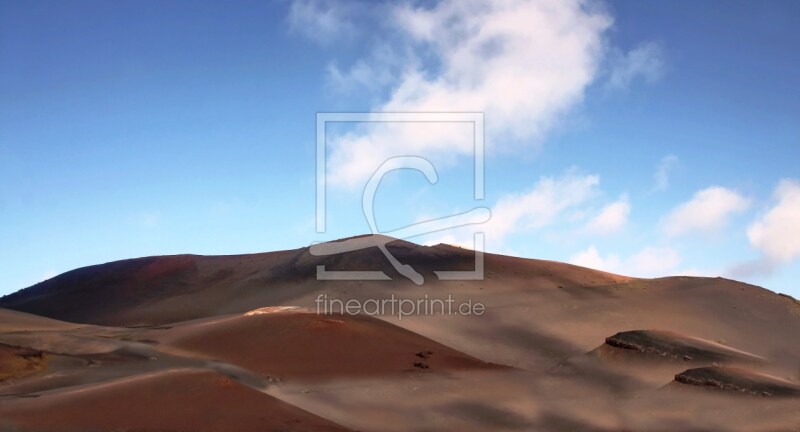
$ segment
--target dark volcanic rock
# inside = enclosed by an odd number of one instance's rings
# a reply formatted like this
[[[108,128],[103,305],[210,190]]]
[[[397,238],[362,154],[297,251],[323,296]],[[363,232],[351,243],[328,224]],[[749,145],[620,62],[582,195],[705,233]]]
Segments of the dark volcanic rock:
[[[690,369],[675,376],[675,382],[685,385],[697,386],[735,393],[769,397],[800,397],[800,385],[780,378],[745,369],[713,366],[700,368]]]
[[[605,344],[612,347],[621,349],[641,352],[647,356],[665,358],[676,360],[703,362],[731,362],[758,363],[764,361],[761,357],[720,344],[715,342],[667,331],[651,330],[636,330],[618,333],[605,339]]]

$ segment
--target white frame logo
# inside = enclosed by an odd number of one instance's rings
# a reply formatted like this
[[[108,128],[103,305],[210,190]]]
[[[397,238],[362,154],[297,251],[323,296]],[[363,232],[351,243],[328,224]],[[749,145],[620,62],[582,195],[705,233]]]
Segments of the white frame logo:
[[[438,181],[438,174],[433,164],[423,157],[414,155],[390,157],[377,167],[364,188],[362,208],[374,236],[355,238],[337,242],[312,244],[309,252],[315,256],[334,255],[377,246],[397,271],[418,285],[424,284],[424,277],[409,265],[400,263],[387,248],[387,237],[403,239],[462,226],[486,223],[491,216],[487,207],[478,207],[466,212],[419,223],[388,232],[379,232],[374,216],[374,198],[381,180],[389,172],[401,169],[409,169],[421,172],[432,185]],[[476,201],[484,200],[484,165],[485,151],[484,114],[479,112],[458,113],[432,112],[401,113],[395,112],[350,112],[344,113],[322,112],[316,115],[316,233],[326,233],[326,163],[327,124],[334,122],[382,122],[405,123],[424,122],[470,123],[473,127],[474,168],[473,196]],[[472,271],[433,271],[439,280],[484,280],[484,250],[485,240],[483,232],[474,232],[475,265]],[[326,270],[324,265],[317,265],[317,280],[392,280],[384,271],[340,271]]]

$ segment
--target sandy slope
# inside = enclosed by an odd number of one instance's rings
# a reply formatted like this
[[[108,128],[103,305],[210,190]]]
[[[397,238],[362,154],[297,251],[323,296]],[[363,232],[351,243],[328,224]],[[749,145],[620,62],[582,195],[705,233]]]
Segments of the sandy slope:
[[[209,371],[189,369],[179,369],[129,377],[105,383],[73,388],[41,395],[35,398],[20,399],[0,405],[0,426],[15,427],[25,430],[74,431],[144,430],[153,431],[266,431],[270,430],[297,431],[342,431],[346,429],[238,383],[223,375]]]
[[[0,332],[28,331],[55,330],[64,330],[78,328],[82,325],[65,322],[13,310],[0,308]]]
[[[384,270],[388,275],[398,275],[376,248],[329,257],[312,256],[307,248],[295,250],[250,255],[216,256],[183,255],[132,259],[76,269],[0,299],[0,307],[22,311],[72,322],[125,326],[163,324],[234,312],[243,312],[267,305],[294,304],[291,300],[317,291],[323,286],[340,287],[350,284],[334,282],[321,284],[316,279],[317,265],[325,265],[328,270]],[[556,262],[492,256],[488,265],[496,271],[509,271],[508,277],[525,276],[554,287],[558,285],[599,285],[612,283],[625,278]],[[395,242],[389,247],[398,259],[413,266],[426,276],[429,282],[435,280],[432,271],[439,269],[470,269],[474,260],[472,252],[446,246],[426,247],[404,242]],[[377,285],[393,291],[397,283]],[[406,280],[399,280],[400,287],[410,283]]]
[[[617,380],[615,384],[619,389],[628,386],[635,390],[638,387],[658,388],[671,380],[673,376],[689,368],[697,368],[717,365],[765,368],[770,366],[767,359],[720,343],[673,332],[657,330],[632,330],[618,333],[606,338],[604,343],[588,353],[571,357],[563,361],[551,370],[554,374],[562,376],[572,376],[578,379],[586,379],[604,376],[626,378]]]
[[[195,321],[166,330],[153,332],[152,337],[163,345],[176,348],[202,356],[238,365],[254,372],[280,379],[330,379],[344,376],[361,377],[409,372],[424,372],[498,368],[419,335],[375,318],[366,316],[328,315],[297,311],[287,311],[248,315],[237,315]]]
[[[770,375],[792,387],[800,381],[800,303],[762,288],[720,278],[675,277],[649,280],[628,278],[555,262],[487,254],[484,281],[437,281],[433,270],[468,270],[474,262],[471,252],[447,246],[427,247],[396,241],[389,249],[403,263],[411,264],[427,281],[420,287],[398,275],[375,248],[329,257],[314,257],[305,249],[264,254],[217,257],[185,256],[144,258],[78,269],[0,300],[2,306],[93,325],[78,326],[0,309],[0,344],[43,351],[57,360],[35,373],[0,383],[0,410],[32,404],[30,396],[56,394],[84,385],[98,385],[174,369],[202,370],[224,375],[252,390],[262,390],[286,402],[353,430],[428,430],[711,430],[754,431],[800,430],[799,399],[759,396],[755,401],[710,392],[676,391],[669,384],[677,373],[719,365],[743,367],[753,376]],[[487,309],[482,316],[446,315],[425,316],[333,317],[288,310],[246,315],[257,308],[293,305],[314,312],[319,295],[345,300],[385,299],[392,295],[408,299],[453,297],[456,302],[481,302]],[[384,270],[393,281],[316,281],[317,264],[329,269]],[[487,362],[511,366],[517,369],[488,368]]]

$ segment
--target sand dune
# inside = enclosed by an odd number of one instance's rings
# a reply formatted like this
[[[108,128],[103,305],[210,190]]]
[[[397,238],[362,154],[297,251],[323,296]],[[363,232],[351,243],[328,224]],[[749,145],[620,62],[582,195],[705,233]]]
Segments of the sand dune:
[[[242,417],[240,431],[258,423],[259,404],[275,405],[262,391],[289,405],[270,425],[309,411],[320,426],[372,431],[439,430],[591,430],[774,431],[800,424],[796,398],[740,398],[733,392],[696,391],[703,380],[777,395],[800,384],[800,303],[762,288],[725,279],[681,277],[634,279],[555,262],[486,254],[483,281],[438,281],[434,270],[469,270],[474,262],[471,251],[443,245],[428,247],[397,241],[387,246],[401,263],[412,265],[426,280],[420,287],[397,273],[374,246],[328,257],[313,256],[305,249],[250,255],[211,257],[189,255],[135,259],[89,267],[69,272],[0,300],[0,305],[27,313],[0,309],[0,366],[11,372],[0,385],[0,417],[24,425],[23,430],[49,429],[33,417],[43,400],[77,429],[100,420],[81,395],[110,399],[107,409],[120,422],[156,429],[158,407],[147,405],[153,412],[140,412],[141,422],[121,414],[126,393],[142,399],[156,390],[174,394],[157,405],[179,409],[178,393],[195,388],[215,394],[195,400],[198,407],[217,405],[217,379],[231,383],[232,401],[245,401],[231,411]],[[485,315],[442,314],[362,316],[316,315],[316,299],[321,296],[343,300],[385,299],[391,295],[413,300],[451,296],[457,301],[482,302]],[[316,266],[344,270],[383,270],[391,281],[317,281]],[[186,412],[158,426],[195,425]],[[222,419],[238,426],[240,421],[224,414]],[[688,382],[673,382],[678,374]],[[38,351],[46,361],[37,364]]]
[[[152,337],[163,345],[234,364],[258,373],[281,379],[330,379],[343,376],[360,377],[401,373],[500,368],[464,354],[417,334],[372,317],[336,314],[326,315],[300,311],[278,309],[271,313],[235,315],[195,321],[166,330],[153,332]]]
[[[342,431],[346,429],[252,389],[246,387],[220,374],[202,370],[180,369],[130,377],[106,383],[81,387],[3,403],[0,407],[0,425],[28,430],[67,431],[133,430],[250,431],[280,430],[291,431]]]
[[[45,369],[49,356],[40,351],[24,347],[16,347],[0,343],[0,383],[10,380],[22,378],[39,372]]]
[[[72,329],[81,327],[81,325],[77,324],[60,321],[40,316],[12,310],[0,308],[0,332],[29,331],[60,330]]]
[[[670,331],[656,330],[633,330],[618,333],[606,338],[604,343],[586,354],[570,357],[556,366],[551,372],[558,374],[573,374],[578,376],[599,378],[605,376],[619,388],[657,388],[661,386],[677,373],[689,367],[697,367],[717,365],[766,367],[768,362],[765,358],[719,343]]]

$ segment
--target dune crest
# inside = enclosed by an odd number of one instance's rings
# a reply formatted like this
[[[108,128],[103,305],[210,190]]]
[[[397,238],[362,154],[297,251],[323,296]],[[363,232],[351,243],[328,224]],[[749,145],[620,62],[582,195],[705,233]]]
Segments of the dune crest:
[[[221,360],[260,374],[281,379],[328,379],[345,376],[362,377],[390,374],[500,368],[472,357],[424,337],[373,317],[335,314],[321,315],[291,309],[288,313],[274,311],[247,316],[233,316],[208,323],[202,321],[174,327],[170,329],[150,332],[148,337],[167,347],[172,347],[207,358]]]
[[[295,306],[270,306],[252,310],[242,315],[246,316],[250,316],[268,314],[284,313],[289,312],[301,311],[302,308]]]

